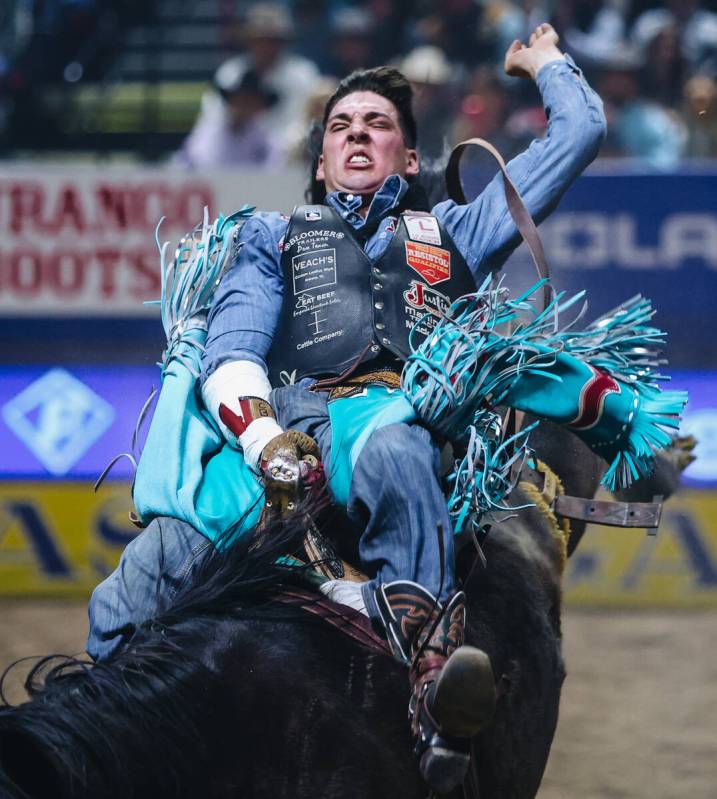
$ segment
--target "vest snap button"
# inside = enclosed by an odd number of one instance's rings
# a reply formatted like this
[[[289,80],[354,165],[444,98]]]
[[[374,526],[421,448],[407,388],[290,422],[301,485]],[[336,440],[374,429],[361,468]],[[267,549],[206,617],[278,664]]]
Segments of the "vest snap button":
[[[380,323],[376,323],[375,327],[379,330],[384,330],[386,326],[384,325],[386,324],[382,323],[378,322]]]
[[[378,353],[380,350],[380,346],[377,344],[373,344],[370,349],[371,349],[371,352],[376,353]]]
[[[384,303],[380,301],[374,304],[374,307],[378,310],[382,310],[384,307]]]
[[[384,337],[382,340],[382,343],[387,346],[391,344],[391,342],[388,338]]]
[[[379,268],[375,267],[373,269],[373,273],[378,276],[381,275],[381,271]]]
[[[378,291],[382,290],[383,286],[379,283],[375,283],[374,286],[374,290]]]

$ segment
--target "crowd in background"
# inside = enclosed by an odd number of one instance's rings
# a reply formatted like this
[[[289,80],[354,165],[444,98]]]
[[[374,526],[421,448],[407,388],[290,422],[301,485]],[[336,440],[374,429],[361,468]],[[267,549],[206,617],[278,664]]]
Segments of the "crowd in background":
[[[291,4],[261,2],[247,5],[236,24],[238,54],[222,64],[215,76],[215,94],[205,97],[200,118],[177,159],[194,165],[247,161],[276,165],[303,155],[302,141],[309,123],[316,118],[337,80],[355,69],[390,62],[400,67],[413,84],[422,156],[440,158],[448,146],[472,135],[490,139],[508,158],[545,129],[546,119],[534,86],[506,77],[502,68],[504,53],[514,38],[525,40],[536,24],[549,19],[561,36],[561,46],[574,57],[604,100],[610,131],[602,156],[628,156],[659,168],[671,168],[684,157],[717,158],[717,13],[695,0],[672,0],[662,3],[628,0],[545,2],[538,0],[418,0],[368,0],[350,5],[333,1],[299,0]]]
[[[252,163],[277,168],[304,157],[306,131],[339,79],[355,69],[391,63],[402,69],[414,86],[421,152],[426,157],[440,158],[448,146],[470,135],[490,139],[508,158],[545,129],[546,122],[537,89],[529,82],[505,77],[502,67],[505,50],[515,38],[525,41],[536,24],[549,20],[561,36],[561,47],[573,57],[604,101],[610,129],[602,156],[638,158],[643,165],[669,169],[685,158],[717,158],[717,0],[603,0],[365,0],[351,3],[338,0],[287,0],[283,2],[223,3],[233,7],[232,22],[223,35],[223,44],[235,52],[218,69],[203,101],[194,127],[174,161],[196,167]],[[102,0],[45,0],[44,9],[59,5],[72,9],[76,18],[85,21]],[[150,8],[133,2],[124,8]]]

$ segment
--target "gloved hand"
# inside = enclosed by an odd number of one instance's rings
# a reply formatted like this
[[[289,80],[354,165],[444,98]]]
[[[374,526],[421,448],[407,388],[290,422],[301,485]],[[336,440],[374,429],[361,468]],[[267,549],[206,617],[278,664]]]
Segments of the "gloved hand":
[[[273,517],[282,517],[293,511],[302,495],[302,480],[307,473],[317,468],[320,451],[317,442],[305,433],[295,430],[287,430],[271,439],[262,452],[260,467],[264,477],[267,514]]]

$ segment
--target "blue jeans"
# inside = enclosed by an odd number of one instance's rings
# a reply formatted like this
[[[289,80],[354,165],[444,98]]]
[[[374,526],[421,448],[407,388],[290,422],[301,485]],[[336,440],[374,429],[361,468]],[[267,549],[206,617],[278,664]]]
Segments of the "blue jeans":
[[[172,518],[162,517],[153,520],[125,549],[116,570],[95,588],[89,603],[89,632],[87,652],[95,661],[107,658],[131,636],[135,626],[153,617],[170,603],[179,590],[190,581],[201,562],[212,550],[211,542],[187,523]]]
[[[428,430],[416,424],[392,424],[372,432],[353,469],[350,492],[345,510],[349,518],[362,532],[359,541],[361,568],[372,579],[363,586],[363,598],[370,616],[379,619],[374,593],[379,585],[397,580],[413,580],[444,601],[455,589],[454,566],[454,539],[445,497],[440,486],[440,451]],[[298,429],[311,435],[319,445],[324,463],[331,463],[332,434],[325,394],[311,392],[299,386],[288,386],[274,391],[271,400],[282,427]],[[445,567],[441,580],[438,526],[442,526]]]
[[[413,580],[444,601],[454,590],[454,543],[452,529],[440,483],[440,452],[429,431],[418,425],[401,423],[380,428],[371,435],[354,465],[346,511],[350,520],[362,531],[357,545],[362,567],[371,580],[363,586],[363,598],[370,616],[379,619],[374,594],[380,584],[400,580]],[[124,550],[118,569],[95,589],[89,605],[90,629],[88,652],[95,659],[106,659],[131,633],[133,626],[152,617],[192,576],[211,549],[211,543],[189,525],[171,518],[156,519]],[[274,390],[272,400],[279,423],[285,428],[298,429],[314,437],[320,447],[324,463],[330,463],[332,433],[325,394],[311,392],[297,385]],[[438,528],[442,528],[445,568],[441,576]]]

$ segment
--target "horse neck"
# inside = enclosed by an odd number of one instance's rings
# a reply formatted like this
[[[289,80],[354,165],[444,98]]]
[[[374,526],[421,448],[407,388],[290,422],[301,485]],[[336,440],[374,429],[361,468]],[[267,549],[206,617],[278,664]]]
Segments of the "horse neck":
[[[561,426],[542,420],[537,429],[531,434],[530,443],[535,452],[537,458],[546,463],[560,479],[566,494],[591,499],[598,489],[601,475],[605,467],[604,461],[590,450],[588,446],[573,433]]]

